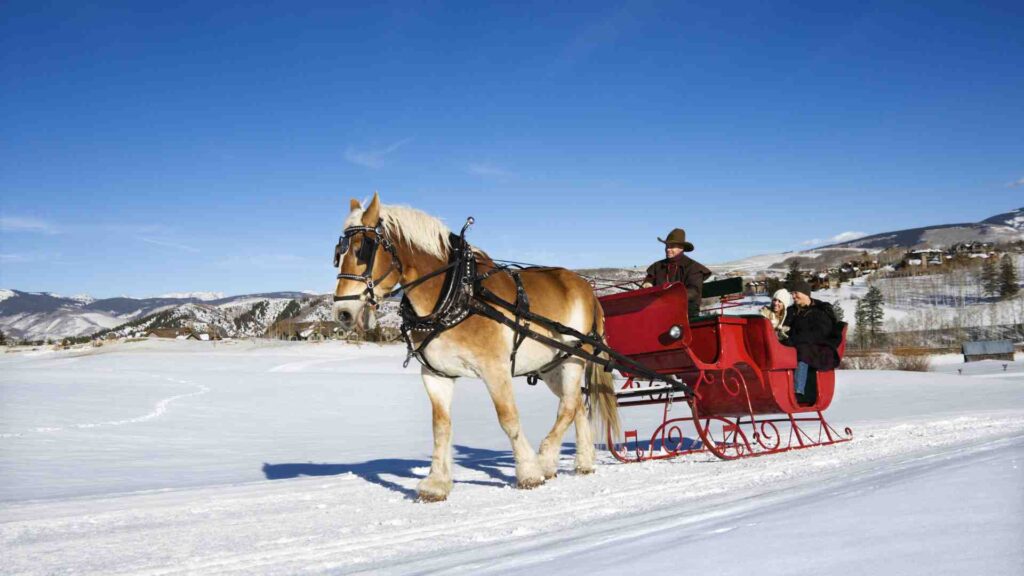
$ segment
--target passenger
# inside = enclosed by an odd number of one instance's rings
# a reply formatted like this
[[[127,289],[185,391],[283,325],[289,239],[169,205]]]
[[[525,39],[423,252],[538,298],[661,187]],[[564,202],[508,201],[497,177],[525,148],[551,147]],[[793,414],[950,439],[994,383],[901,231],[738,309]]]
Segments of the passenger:
[[[793,305],[793,296],[784,288],[776,291],[769,306],[763,307],[760,311],[761,315],[770,320],[772,326],[779,340],[784,342],[787,338],[790,327],[784,324],[787,314],[787,309]]]
[[[686,234],[683,229],[677,228],[671,231],[665,240],[657,239],[665,245],[665,259],[657,261],[647,269],[643,287],[655,286],[673,282],[682,282],[687,289],[688,303],[688,312],[690,316],[699,315],[703,282],[713,274],[709,269],[684,254],[694,250],[694,245],[686,241]]]
[[[839,363],[838,347],[841,342],[836,337],[836,320],[834,311],[829,303],[810,298],[811,288],[808,282],[802,278],[793,282],[789,287],[795,304],[787,310],[784,326],[789,326],[788,339],[782,343],[796,348],[798,364],[795,374],[794,385],[797,401],[803,404],[815,402],[816,398],[806,392],[807,383],[810,369],[827,371],[835,369]]]

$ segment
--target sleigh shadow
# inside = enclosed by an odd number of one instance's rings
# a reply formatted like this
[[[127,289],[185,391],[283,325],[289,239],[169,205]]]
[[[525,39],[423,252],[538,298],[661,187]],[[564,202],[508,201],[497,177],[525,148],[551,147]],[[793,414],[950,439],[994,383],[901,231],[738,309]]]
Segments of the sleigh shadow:
[[[377,459],[351,464],[301,463],[262,464],[262,472],[267,480],[291,479],[304,476],[309,477],[336,476],[350,473],[366,481],[400,494],[407,499],[414,500],[417,496],[415,489],[406,487],[389,478],[403,478],[418,481],[424,478],[426,474],[416,473],[416,469],[429,468],[430,460],[398,459]],[[466,484],[499,487],[515,485],[514,470],[515,466],[513,454],[508,450],[491,450],[454,444],[454,463],[458,466],[485,474],[491,480],[455,480],[455,484]],[[562,447],[562,455],[575,454],[575,444],[565,443]]]

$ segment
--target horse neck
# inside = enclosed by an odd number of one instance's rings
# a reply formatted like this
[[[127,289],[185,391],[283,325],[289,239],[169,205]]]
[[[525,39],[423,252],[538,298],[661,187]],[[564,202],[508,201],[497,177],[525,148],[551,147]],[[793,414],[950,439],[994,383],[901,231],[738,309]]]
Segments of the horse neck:
[[[402,264],[402,271],[401,284],[406,285],[414,282],[420,278],[445,266],[449,263],[403,242],[396,247]],[[418,316],[426,316],[432,312],[437,301],[440,297],[446,274],[439,274],[415,286],[404,294]]]

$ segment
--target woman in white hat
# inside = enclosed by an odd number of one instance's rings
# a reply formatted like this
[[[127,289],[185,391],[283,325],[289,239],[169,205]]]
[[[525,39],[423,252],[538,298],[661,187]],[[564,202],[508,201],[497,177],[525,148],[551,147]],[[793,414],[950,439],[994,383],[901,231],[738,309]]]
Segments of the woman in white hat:
[[[784,288],[775,292],[772,298],[770,305],[763,307],[760,311],[761,315],[769,319],[776,334],[780,341],[785,341],[788,337],[789,326],[784,325],[788,308],[793,305],[793,298],[789,291]]]

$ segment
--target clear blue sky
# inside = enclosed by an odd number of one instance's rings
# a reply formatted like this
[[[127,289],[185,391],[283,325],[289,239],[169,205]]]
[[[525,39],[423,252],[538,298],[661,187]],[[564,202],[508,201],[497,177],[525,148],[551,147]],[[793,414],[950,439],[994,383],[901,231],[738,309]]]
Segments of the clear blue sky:
[[[385,202],[415,205],[457,227],[468,214],[478,219],[470,240],[498,257],[575,267],[643,265],[661,256],[656,237],[685,226],[701,260],[710,263],[802,247],[804,242],[838,235],[980,219],[1024,205],[1024,143],[1024,3],[826,2],[587,2],[550,3],[405,2],[4,2],[0,9],[0,196],[0,287],[103,296],[206,290],[240,293],[287,289],[329,291],[334,281],[330,255],[351,197],[366,198],[378,189]]]

